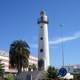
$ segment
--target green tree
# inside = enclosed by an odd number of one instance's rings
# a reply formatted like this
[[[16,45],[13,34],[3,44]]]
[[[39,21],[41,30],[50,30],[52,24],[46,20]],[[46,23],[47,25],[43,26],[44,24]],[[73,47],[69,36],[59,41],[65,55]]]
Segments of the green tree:
[[[30,70],[31,72],[32,67],[30,64],[28,67],[29,72]]]
[[[37,69],[36,65],[34,64],[32,64],[31,67],[33,70],[33,71]]]
[[[31,64],[33,65],[29,65],[28,68],[29,71],[33,70],[34,71],[37,69],[35,64]]]
[[[46,75],[48,79],[53,79],[57,78],[57,74],[58,74],[56,69],[53,67],[49,66],[48,70],[47,71]]]
[[[20,40],[18,40],[14,41],[10,46],[9,55],[9,64],[10,64],[9,68],[17,68],[19,74],[21,72],[22,66],[24,68],[28,67],[29,61],[28,63],[28,59],[30,54],[30,49],[29,51],[30,48],[28,44],[24,41]]]

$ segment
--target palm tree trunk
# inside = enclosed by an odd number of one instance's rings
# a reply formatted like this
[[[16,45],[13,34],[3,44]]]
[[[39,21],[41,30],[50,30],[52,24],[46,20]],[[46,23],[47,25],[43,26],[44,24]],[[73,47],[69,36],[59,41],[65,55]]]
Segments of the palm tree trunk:
[[[18,74],[21,73],[21,68],[20,59],[20,55],[18,55],[18,64],[17,68],[18,70]]]
[[[21,73],[22,69],[21,71],[22,67],[22,62],[21,61],[23,60],[20,60],[21,59],[22,49],[21,47],[20,50],[20,55],[18,55],[19,58],[19,64],[18,73]]]
[[[18,70],[18,74],[21,73],[21,68],[19,64]]]

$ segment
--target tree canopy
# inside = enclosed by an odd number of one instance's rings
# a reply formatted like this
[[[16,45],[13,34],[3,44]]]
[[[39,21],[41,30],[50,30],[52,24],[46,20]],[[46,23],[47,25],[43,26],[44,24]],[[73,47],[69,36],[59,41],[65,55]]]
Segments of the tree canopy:
[[[49,66],[48,70],[47,71],[47,75],[46,73],[47,77],[47,78],[52,79],[58,78],[57,77],[58,74],[57,71],[54,67]]]

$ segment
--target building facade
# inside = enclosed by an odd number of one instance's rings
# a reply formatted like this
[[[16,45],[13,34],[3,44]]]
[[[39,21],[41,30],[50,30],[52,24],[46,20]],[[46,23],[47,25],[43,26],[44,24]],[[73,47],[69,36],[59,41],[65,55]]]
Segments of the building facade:
[[[1,62],[4,66],[5,73],[6,72],[13,72],[14,73],[18,71],[15,69],[9,69],[9,53],[3,50],[0,50],[0,58]],[[35,64],[37,68],[37,66],[38,58],[34,57],[30,55],[29,60],[29,65]]]

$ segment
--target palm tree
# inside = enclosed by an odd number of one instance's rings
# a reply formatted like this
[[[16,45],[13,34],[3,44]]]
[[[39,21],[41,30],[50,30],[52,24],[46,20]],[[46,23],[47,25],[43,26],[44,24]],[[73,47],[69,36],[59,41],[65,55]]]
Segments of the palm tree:
[[[9,62],[10,66],[8,67],[13,68],[17,68],[18,69],[18,73],[20,73],[23,66],[24,69],[25,68],[27,67],[29,63],[28,60],[30,52],[29,50],[30,48],[28,44],[24,41],[20,40],[16,40],[10,45],[9,56]]]
[[[3,70],[4,66],[1,62],[1,59],[0,61],[0,77],[3,77],[4,73],[4,68]]]

